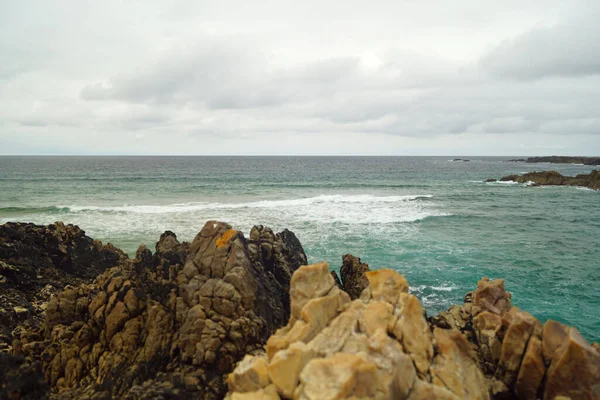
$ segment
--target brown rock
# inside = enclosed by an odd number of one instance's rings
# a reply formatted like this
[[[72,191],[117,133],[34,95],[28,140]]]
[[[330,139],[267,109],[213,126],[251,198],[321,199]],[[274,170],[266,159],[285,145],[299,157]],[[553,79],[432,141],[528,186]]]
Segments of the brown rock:
[[[436,356],[431,365],[432,384],[448,389],[459,398],[464,399],[468,398],[475,399],[489,399],[488,389],[483,375],[474,361],[470,351],[469,345],[466,340],[460,332],[456,330],[445,330],[437,328],[434,331]]]
[[[359,298],[362,292],[369,284],[369,282],[365,276],[366,272],[370,271],[368,264],[362,263],[360,259],[349,254],[343,255],[343,263],[340,272],[341,279],[344,290],[349,294],[352,300]]]
[[[333,400],[351,398],[374,398],[376,393],[374,385],[377,370],[375,365],[356,355],[344,353],[340,353],[325,359],[312,359],[300,373],[300,383],[293,397],[299,400]]]
[[[518,399],[527,400],[535,400],[539,398],[540,386],[546,370],[542,354],[542,341],[537,337],[533,336],[529,340],[526,351],[522,360],[514,389],[515,394]]]
[[[528,313],[524,312],[517,312],[513,314],[508,314],[505,318],[512,315],[512,320],[504,337],[502,343],[501,354],[497,369],[493,378],[502,381],[507,387],[512,388],[517,378],[519,370],[528,342],[537,327],[541,332],[541,327],[538,321]]]
[[[477,288],[473,294],[473,305],[481,311],[488,311],[500,315],[507,311],[511,308],[511,294],[504,289],[504,279],[499,279],[491,281],[487,278],[484,278],[478,282]]]
[[[544,394],[544,399],[553,399],[557,396],[562,396],[569,397],[573,399],[600,399],[600,355],[580,334],[575,328],[571,328],[566,339],[554,353],[547,373]]]

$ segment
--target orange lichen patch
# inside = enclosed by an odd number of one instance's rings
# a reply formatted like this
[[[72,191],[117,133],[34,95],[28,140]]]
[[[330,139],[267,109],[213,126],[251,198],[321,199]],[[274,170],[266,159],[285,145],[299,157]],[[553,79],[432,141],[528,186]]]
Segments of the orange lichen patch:
[[[217,238],[216,243],[217,248],[221,248],[227,244],[237,233],[237,231],[233,229],[230,229],[225,232],[224,232],[220,238]]]

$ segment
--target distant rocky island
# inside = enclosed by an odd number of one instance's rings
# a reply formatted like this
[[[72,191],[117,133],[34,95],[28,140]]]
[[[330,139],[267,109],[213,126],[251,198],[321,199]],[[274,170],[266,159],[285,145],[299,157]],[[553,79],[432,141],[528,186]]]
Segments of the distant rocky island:
[[[499,179],[499,180],[492,178],[485,180],[485,182],[494,182],[498,181],[505,182],[510,182],[525,183],[532,182],[532,186],[578,186],[585,187],[596,190],[600,190],[600,171],[594,170],[589,174],[579,174],[574,177],[564,176],[556,171],[551,171],[533,172],[520,175],[510,175]]]
[[[454,306],[434,317],[428,317],[418,298],[410,293],[405,277],[390,269],[372,270],[356,256],[344,255],[339,277],[325,262],[309,265],[301,243],[291,231],[276,233],[263,226],[252,227],[248,238],[224,222],[208,221],[191,243],[179,241],[173,232],[162,233],[153,252],[142,244],[133,259],[113,246],[92,239],[76,226],[57,223],[48,226],[20,223],[0,224],[0,399],[233,399],[413,399],[599,399],[600,353],[597,342],[591,345],[575,329],[550,320],[544,323],[512,305],[512,295],[505,290],[503,280],[482,279],[474,291],[466,294],[464,304]]]
[[[600,165],[600,157],[581,157],[559,156],[548,156],[544,157],[535,157],[515,159],[507,160],[510,162],[543,163],[571,164],[594,165]]]

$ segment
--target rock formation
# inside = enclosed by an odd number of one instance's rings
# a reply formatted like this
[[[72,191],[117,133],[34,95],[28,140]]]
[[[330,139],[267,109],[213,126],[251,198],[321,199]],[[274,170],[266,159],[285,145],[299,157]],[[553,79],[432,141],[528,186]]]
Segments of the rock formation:
[[[436,328],[432,330],[426,320],[424,310],[416,297],[408,293],[408,285],[404,277],[391,270],[383,269],[366,273],[369,284],[359,299],[352,301],[349,295],[337,288],[326,263],[301,267],[292,278],[290,295],[292,312],[289,323],[268,339],[265,354],[245,358],[228,378],[231,400],[256,398],[273,399],[287,398],[300,399],[489,399],[489,394],[485,379],[470,351],[468,342],[458,330]]]
[[[600,190],[600,171],[594,170],[589,174],[580,174],[573,177],[565,176],[555,171],[533,172],[520,175],[512,175],[506,176],[500,179],[501,182],[505,182],[512,181],[522,183],[533,182],[533,186],[549,185],[568,186],[576,186],[587,187],[591,189]],[[492,182],[496,180],[486,180],[486,182]]]
[[[52,390],[59,398],[110,398],[114,396],[129,398],[164,398],[169,396],[214,399],[222,398],[226,389],[223,378],[243,356],[261,350],[268,336],[289,319],[289,281],[294,270],[306,262],[306,257],[296,237],[289,230],[277,235],[262,226],[252,228],[249,240],[226,224],[210,220],[191,243],[179,243],[173,232],[165,232],[157,244],[154,256],[144,245],[139,248],[135,259],[122,259],[117,266],[107,269],[92,282],[67,287],[48,302],[44,323],[34,335],[22,335],[13,342],[12,354],[22,354],[28,360],[41,362],[41,371]]]
[[[490,383],[490,388],[493,398],[504,399],[538,399],[551,400],[559,397],[577,399],[600,399],[600,352],[586,341],[575,328],[565,326],[549,319],[544,325],[530,314],[512,306],[510,293],[505,291],[503,280],[490,281],[484,278],[479,282],[476,290],[465,297],[465,303],[461,306],[454,306],[431,320],[432,326],[458,330],[467,338],[480,366]]]
[[[20,223],[7,223],[0,226],[0,351],[10,351],[14,339],[18,339],[21,333],[26,334],[36,330],[43,322],[47,303],[52,295],[60,291],[67,285],[77,285],[90,280],[127,258],[125,254],[109,244],[105,245],[86,236],[84,231],[73,225],[65,225],[58,222],[48,226]]]
[[[408,293],[408,285],[404,277],[391,270],[382,269],[365,273],[369,284],[358,299],[351,301],[350,297],[337,287],[325,263],[301,267],[292,278],[290,295],[292,311],[289,323],[268,339],[266,353],[246,357],[228,378],[230,400],[253,399],[426,399],[600,399],[600,352],[586,342],[576,330],[550,320],[543,325],[531,315],[512,306],[510,293],[505,291],[503,281],[482,279],[474,292],[467,295],[463,306],[455,306],[428,321],[418,300]]]
[[[341,283],[324,263],[309,265],[301,245],[293,233],[286,230],[277,234],[262,226],[253,227],[248,238],[225,223],[209,221],[191,243],[180,243],[174,233],[167,231],[160,238],[153,253],[142,245],[132,260],[116,248],[89,239],[79,228],[58,223],[45,227],[28,224],[6,224],[0,227],[0,279],[2,346],[0,350],[0,399],[149,399],[183,398],[219,399],[226,395],[230,399],[558,399],[600,399],[600,351],[586,342],[577,330],[551,320],[543,324],[514,306],[502,280],[481,279],[476,290],[466,295],[464,303],[429,319],[417,298],[409,293],[406,279],[388,268],[372,271],[356,257],[345,255]]]
[[[600,165],[600,157],[580,157],[558,156],[548,156],[546,157],[531,157],[524,160],[521,159],[517,160],[510,160],[513,161],[524,161],[528,163],[550,163],[573,164],[596,165]]]

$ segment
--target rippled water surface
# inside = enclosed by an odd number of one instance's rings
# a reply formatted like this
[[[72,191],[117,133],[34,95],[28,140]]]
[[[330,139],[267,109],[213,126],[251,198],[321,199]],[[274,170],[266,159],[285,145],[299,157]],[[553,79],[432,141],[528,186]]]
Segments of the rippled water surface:
[[[474,288],[481,277],[504,278],[516,305],[544,320],[550,318],[576,325],[590,341],[600,338],[600,192],[571,187],[535,187],[506,183],[482,183],[485,178],[498,178],[509,174],[551,169],[570,175],[592,171],[588,166],[510,163],[501,158],[470,158],[471,162],[455,162],[443,157],[0,157],[0,222],[25,221],[46,224],[59,220],[80,225],[90,236],[117,245],[133,256],[140,242],[152,247],[164,229],[175,231],[181,240],[191,240],[208,219],[224,220],[247,233],[253,224],[265,224],[276,230],[287,228],[295,232],[303,244],[310,261],[327,260],[333,268],[340,268],[342,254],[353,253],[374,268],[393,268],[406,275],[414,292],[432,314],[462,300],[464,294]]]

